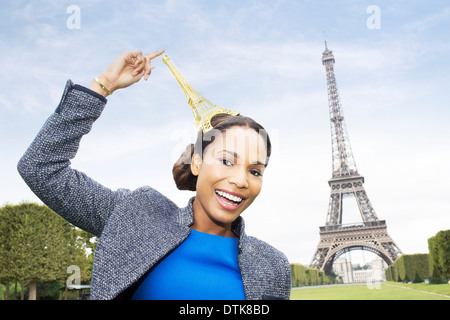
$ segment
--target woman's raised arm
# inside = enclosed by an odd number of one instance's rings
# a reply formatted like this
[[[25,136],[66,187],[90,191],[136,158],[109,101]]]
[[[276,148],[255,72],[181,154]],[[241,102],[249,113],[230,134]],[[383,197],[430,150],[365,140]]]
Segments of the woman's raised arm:
[[[18,163],[18,171],[33,192],[51,209],[73,224],[95,235],[99,236],[105,224],[121,197],[125,197],[130,192],[126,190],[113,191],[103,186],[83,173],[71,168],[70,160],[74,158],[77,152],[81,138],[90,131],[94,122],[101,114],[107,102],[104,97],[107,93],[97,82],[93,82],[90,88],[74,84],[69,79],[60,102],[54,113],[48,119],[32,143]],[[104,81],[103,85],[110,90],[115,90],[127,87],[143,78],[147,79],[152,69],[151,60],[163,52],[160,51],[144,56],[139,52],[125,52],[119,55],[109,67],[97,77]]]

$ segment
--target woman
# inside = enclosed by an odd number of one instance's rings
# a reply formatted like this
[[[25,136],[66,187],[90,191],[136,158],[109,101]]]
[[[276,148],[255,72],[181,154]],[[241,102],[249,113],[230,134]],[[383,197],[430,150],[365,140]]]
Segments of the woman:
[[[76,154],[81,138],[90,131],[93,123],[101,114],[107,101],[105,97],[117,90],[128,87],[143,78],[147,81],[153,68],[151,60],[164,53],[159,51],[145,56],[140,52],[123,52],[86,88],[68,81],[60,103],[19,162],[18,170],[33,192],[49,207],[69,222],[99,237],[92,276],[91,299],[98,299],[249,299],[289,299],[290,285],[290,267],[285,255],[264,242],[245,234],[243,220],[240,215],[260,193],[262,182],[262,176],[270,155],[270,142],[264,129],[251,119],[240,116],[217,115],[210,120],[214,129],[206,133],[200,132],[195,146],[191,145],[174,166],[173,175],[179,189],[195,190],[196,194],[184,208],[178,208],[174,203],[152,188],[143,187],[133,191],[121,189],[113,191],[101,185],[70,166],[70,161]]]

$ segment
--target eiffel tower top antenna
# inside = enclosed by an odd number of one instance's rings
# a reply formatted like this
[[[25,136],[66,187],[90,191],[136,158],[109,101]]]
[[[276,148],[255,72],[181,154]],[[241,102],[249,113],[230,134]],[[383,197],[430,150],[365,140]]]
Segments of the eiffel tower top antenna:
[[[327,32],[323,31],[325,46],[325,47],[326,52],[328,50],[327,46],[326,37],[326,33]]]

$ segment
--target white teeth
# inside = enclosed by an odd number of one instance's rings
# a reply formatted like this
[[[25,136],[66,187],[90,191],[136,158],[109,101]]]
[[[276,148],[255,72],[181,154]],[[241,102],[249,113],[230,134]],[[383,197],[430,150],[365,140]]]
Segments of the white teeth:
[[[221,196],[226,198],[232,201],[240,203],[243,199],[241,197],[235,196],[222,191],[216,190],[216,193]]]

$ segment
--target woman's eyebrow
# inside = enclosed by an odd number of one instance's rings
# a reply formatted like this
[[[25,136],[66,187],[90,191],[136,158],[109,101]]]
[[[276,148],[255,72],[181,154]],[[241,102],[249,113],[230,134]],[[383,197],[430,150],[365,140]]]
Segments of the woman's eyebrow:
[[[261,161],[257,161],[250,163],[253,165],[257,165],[266,166],[266,163],[260,162]]]
[[[241,157],[235,152],[229,151],[225,149],[219,152],[225,152],[229,154],[235,158],[237,159]]]

